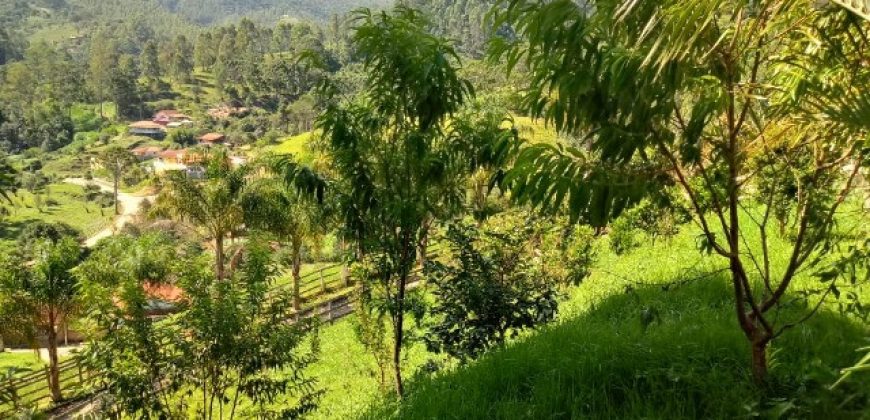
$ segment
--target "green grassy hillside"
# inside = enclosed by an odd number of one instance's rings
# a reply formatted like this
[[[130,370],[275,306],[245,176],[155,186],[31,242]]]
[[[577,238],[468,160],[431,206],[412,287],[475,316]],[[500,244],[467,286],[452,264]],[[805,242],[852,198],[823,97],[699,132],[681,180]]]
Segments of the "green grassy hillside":
[[[853,384],[834,394],[825,389],[837,378],[839,369],[857,361],[855,350],[870,333],[867,326],[839,315],[833,305],[775,342],[770,356],[773,380],[767,390],[751,386],[748,346],[735,321],[733,295],[721,259],[695,251],[695,227],[687,225],[673,241],[644,242],[643,246],[619,257],[610,251],[605,237],[598,241],[599,260],[590,279],[567,293],[557,322],[465,367],[448,367],[435,375],[418,374],[409,383],[410,394],[400,407],[392,398],[389,390],[380,393],[373,359],[355,339],[352,318],[326,328],[321,334],[322,359],[309,370],[326,392],[315,418],[418,419],[721,418],[776,417],[780,413],[788,417],[861,418],[852,408],[865,405],[866,392],[847,402]],[[419,343],[413,346],[404,364],[408,376],[436,355],[428,354]],[[806,273],[800,277],[798,288],[818,287],[817,280]],[[804,312],[804,304],[795,304],[782,310],[782,317]],[[779,241],[773,253],[784,254],[784,243]],[[652,320],[645,328],[643,319]]]

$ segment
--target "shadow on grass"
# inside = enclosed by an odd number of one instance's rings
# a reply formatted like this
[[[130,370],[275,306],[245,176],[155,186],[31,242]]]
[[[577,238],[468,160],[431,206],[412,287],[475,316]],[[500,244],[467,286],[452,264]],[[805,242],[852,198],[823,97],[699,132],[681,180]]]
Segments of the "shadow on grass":
[[[0,240],[12,241],[16,240],[24,228],[29,225],[39,221],[39,219],[32,218],[28,219],[21,219],[13,221],[6,220],[0,221]]]
[[[561,419],[592,418],[732,418],[779,415],[807,418],[859,418],[867,406],[866,390],[844,406],[837,406],[848,397],[827,391],[825,387],[836,379],[838,369],[855,361],[854,350],[867,332],[863,327],[825,310],[774,343],[771,353],[771,386],[762,390],[750,384],[748,343],[736,324],[732,294],[724,275],[665,291],[660,287],[647,287],[609,297],[585,313],[546,328],[506,348],[493,352],[472,365],[429,376],[419,376],[410,382],[410,394],[401,405],[387,398],[360,416],[366,419]],[[640,321],[653,313],[655,320],[645,328]]]

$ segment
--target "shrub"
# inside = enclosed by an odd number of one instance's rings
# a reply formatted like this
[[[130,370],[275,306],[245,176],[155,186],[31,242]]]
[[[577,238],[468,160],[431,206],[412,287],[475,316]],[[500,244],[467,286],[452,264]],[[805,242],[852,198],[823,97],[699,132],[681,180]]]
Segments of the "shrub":
[[[636,229],[632,223],[631,218],[624,215],[618,218],[612,223],[609,235],[611,249],[618,255],[621,255],[633,249],[638,247],[640,243],[636,235]]]
[[[197,141],[196,134],[193,130],[184,128],[178,128],[180,129],[173,130],[168,134],[167,139],[171,142],[181,145],[194,145]]]
[[[565,239],[565,246],[563,262],[568,271],[565,280],[570,284],[577,286],[591,274],[591,269],[596,257],[596,253],[594,247],[595,238],[594,231],[587,226],[582,226],[572,230],[571,234]]]
[[[425,276],[435,287],[436,302],[431,311],[435,320],[425,339],[430,351],[447,354],[464,362],[478,357],[491,347],[502,345],[507,338],[516,336],[521,331],[552,320],[555,316],[558,304],[554,285],[545,275],[529,253],[527,229],[519,228],[508,234],[491,234],[466,224],[454,224],[448,228],[446,238],[452,253],[452,263],[428,262],[424,271]]]

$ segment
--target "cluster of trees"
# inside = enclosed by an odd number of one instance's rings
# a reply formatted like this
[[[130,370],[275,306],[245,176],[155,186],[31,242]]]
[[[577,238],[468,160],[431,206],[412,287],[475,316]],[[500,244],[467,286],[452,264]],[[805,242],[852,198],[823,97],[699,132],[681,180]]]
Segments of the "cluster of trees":
[[[273,111],[290,104],[312,88],[316,80],[317,70],[299,61],[303,53],[313,54],[323,57],[329,70],[334,71],[338,68],[338,52],[347,49],[341,23],[327,36],[321,28],[313,24],[301,22],[280,22],[273,28],[260,26],[244,18],[239,24],[222,27],[201,33],[196,40],[192,57],[197,68],[214,72],[217,88],[229,99],[262,106]]]
[[[172,90],[173,83],[191,86],[195,101],[199,101],[208,79],[193,77],[197,69],[214,75],[215,87],[222,98],[229,103],[262,109],[274,115],[255,119],[253,130],[241,126],[242,131],[255,131],[261,136],[271,129],[280,132],[311,129],[316,101],[309,93],[325,73],[333,73],[354,60],[348,37],[348,21],[335,15],[330,22],[322,27],[312,23],[283,20],[273,27],[261,26],[245,18],[240,23],[203,30],[182,32],[172,36],[158,32],[146,24],[134,21],[115,22],[96,26],[72,46],[62,43],[55,45],[39,42],[24,48],[5,27],[0,34],[0,100],[0,144],[6,152],[16,153],[35,146],[50,152],[73,141],[72,106],[79,103],[99,103],[99,115],[105,117],[104,104],[111,101],[115,106],[117,119],[143,119],[150,111],[148,103],[178,97]]]
[[[485,55],[487,43],[494,31],[492,26],[487,23],[487,15],[497,2],[493,0],[407,0],[402,3],[410,7],[420,10],[428,14],[433,19],[434,29],[438,34],[454,41],[458,50],[466,56],[479,59]]]

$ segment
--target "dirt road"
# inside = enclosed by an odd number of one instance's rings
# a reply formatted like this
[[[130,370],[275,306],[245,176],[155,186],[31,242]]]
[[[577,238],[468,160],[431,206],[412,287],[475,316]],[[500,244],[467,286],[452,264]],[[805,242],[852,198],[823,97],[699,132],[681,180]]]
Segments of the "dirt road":
[[[121,214],[116,216],[111,226],[107,227],[90,237],[85,242],[85,246],[90,247],[94,246],[100,240],[115,234],[128,223],[132,221],[138,211],[141,204],[146,200],[153,201],[154,196],[140,196],[122,192],[119,191],[118,200],[121,205]],[[102,191],[113,193],[113,184],[109,182],[99,179],[87,180],[83,178],[68,178],[63,181],[75,185],[84,186],[91,184],[97,185]]]

